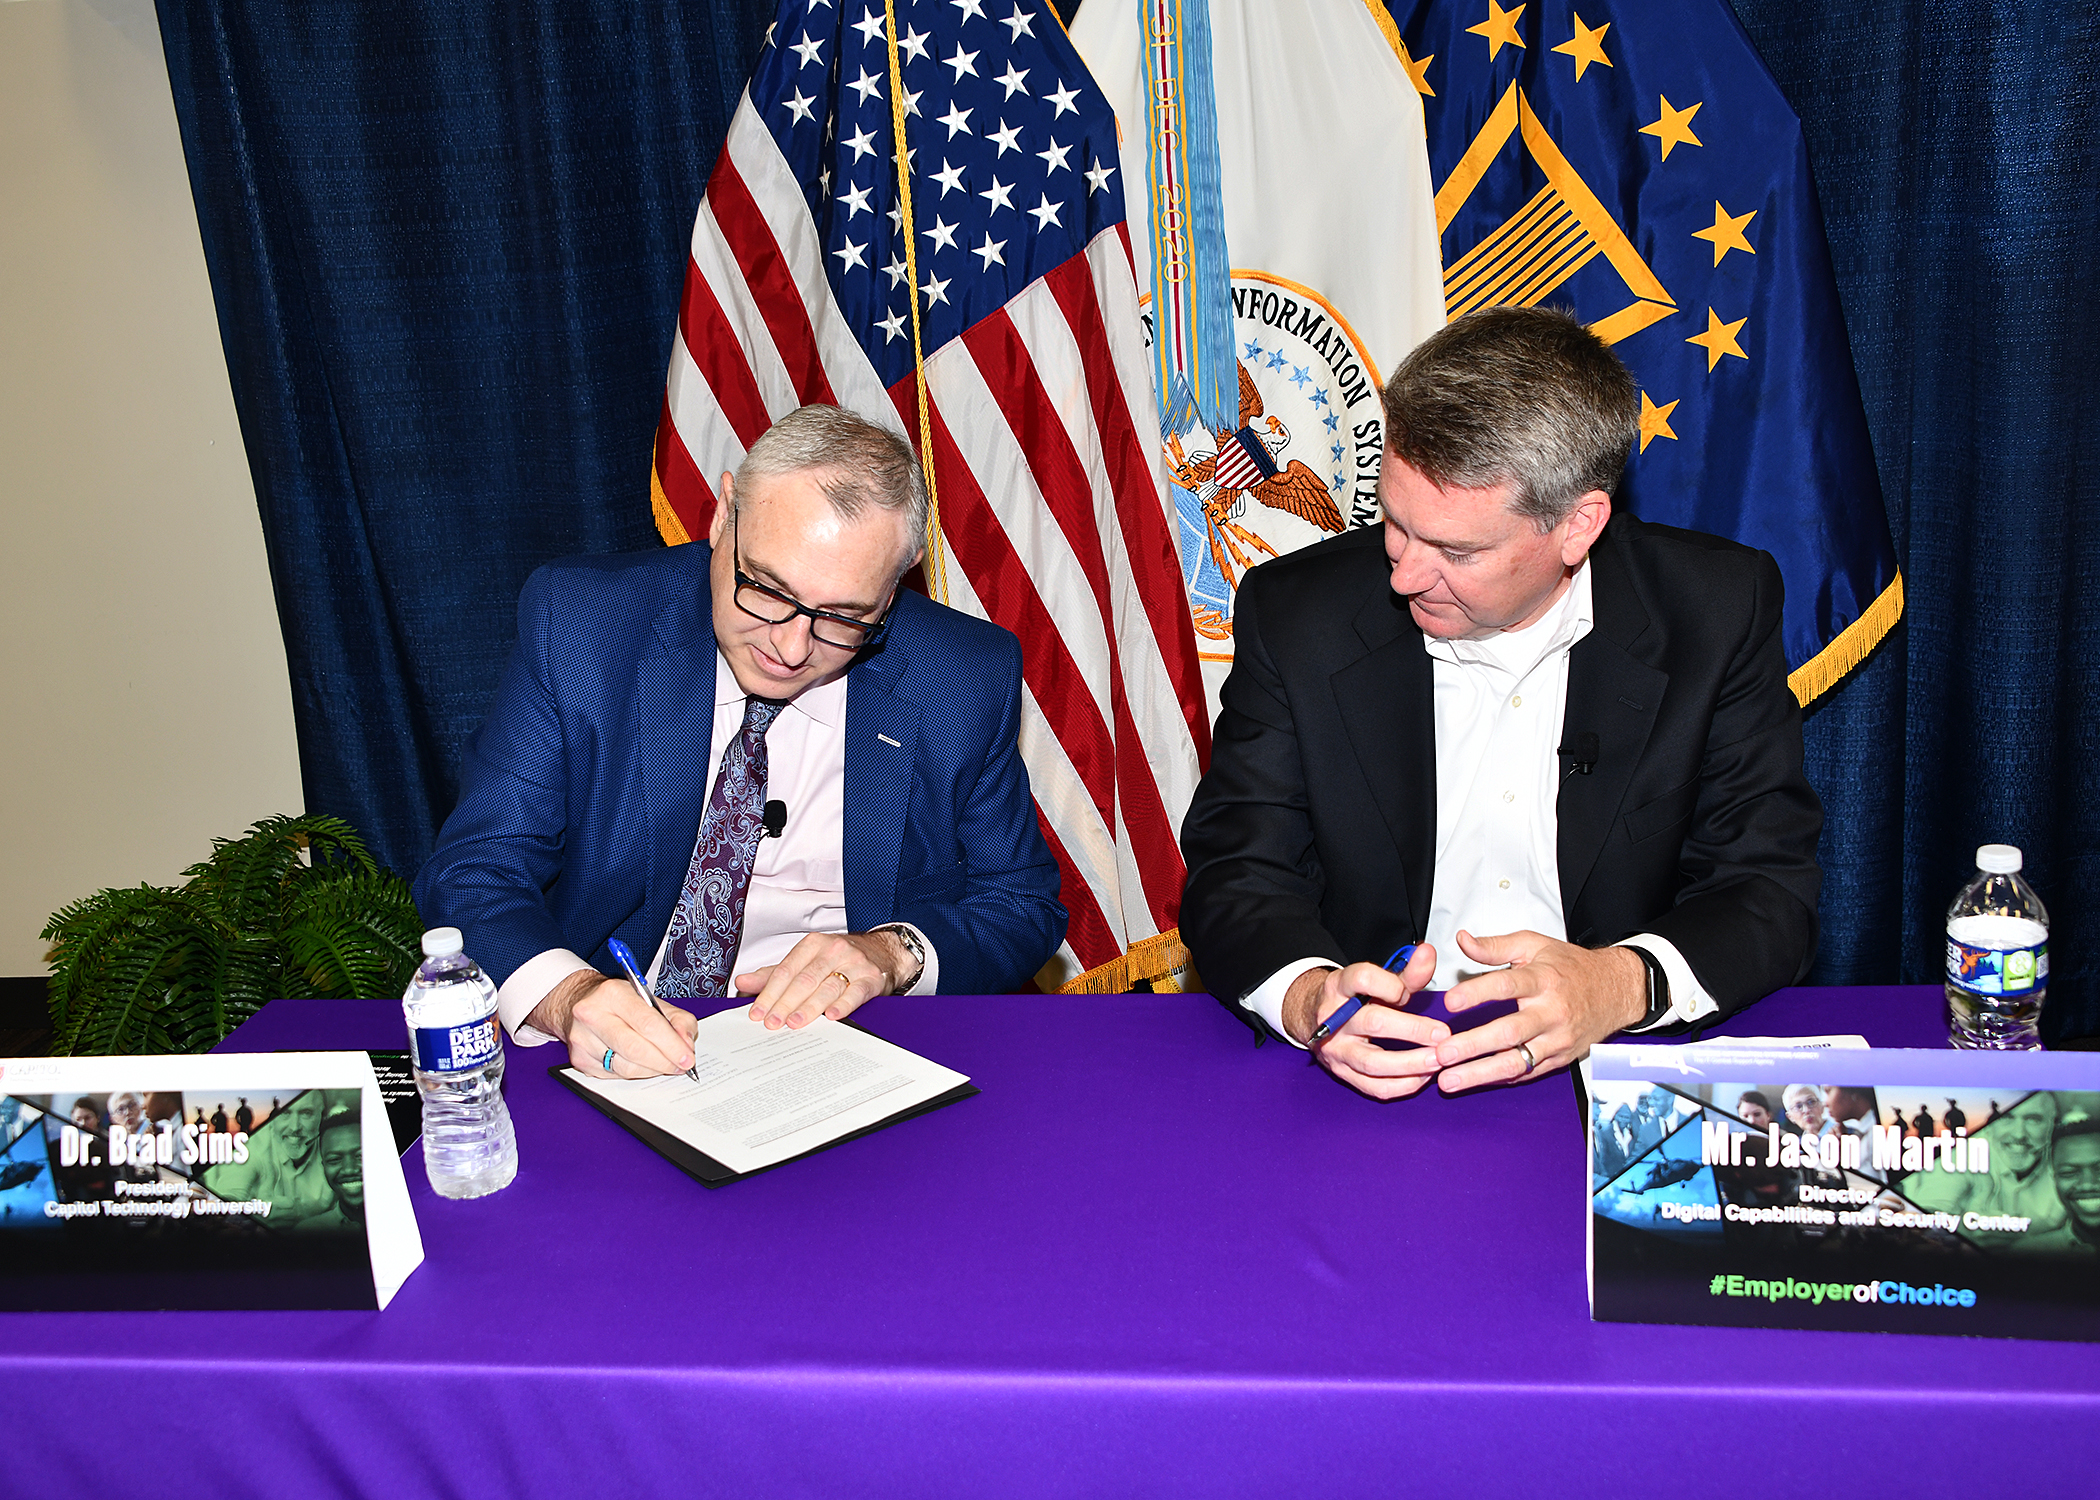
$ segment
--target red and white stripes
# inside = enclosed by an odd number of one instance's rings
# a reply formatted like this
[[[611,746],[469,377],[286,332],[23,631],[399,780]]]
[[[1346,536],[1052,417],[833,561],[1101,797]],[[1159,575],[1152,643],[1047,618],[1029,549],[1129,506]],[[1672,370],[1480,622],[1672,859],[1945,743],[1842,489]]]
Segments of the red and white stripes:
[[[1127,239],[1121,230],[1099,234],[1086,248],[927,357],[926,372],[949,604],[1011,628],[1022,641],[1026,700],[1020,742],[1045,830],[1063,873],[1070,961],[1088,969],[1175,925],[1184,873],[1176,836],[1209,743],[1203,693],[1159,459],[1151,381]],[[717,481],[773,419],[805,401],[835,402],[916,438],[916,383],[909,374],[886,391],[830,291],[819,242],[800,188],[747,98],[739,108],[698,216],[656,452],[669,541],[705,534]]]

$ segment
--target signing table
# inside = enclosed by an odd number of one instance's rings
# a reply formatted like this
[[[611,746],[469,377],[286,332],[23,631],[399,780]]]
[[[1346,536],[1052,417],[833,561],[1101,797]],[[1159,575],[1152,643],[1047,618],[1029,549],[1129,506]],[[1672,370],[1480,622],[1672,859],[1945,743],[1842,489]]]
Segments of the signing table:
[[[1590,1323],[1584,1293],[1584,1142],[1570,1081],[1380,1106],[1344,1090],[1290,1049],[1262,1046],[1207,996],[883,999],[860,1013],[871,1030],[973,1076],[983,1095],[715,1192],[702,1188],[546,1076],[554,1049],[511,1049],[508,1086],[522,1162],[513,1188],[469,1204],[432,1197],[416,1150],[405,1159],[428,1256],[386,1313],[0,1315],[0,1360],[14,1404],[0,1451],[0,1495],[513,1496],[577,1494],[1437,1494],[1852,1485],[1909,1496],[2062,1492],[2092,1466],[2100,1423],[2100,1348],[2079,1344]],[[1883,1046],[1943,1041],[1935,989],[1781,991],[1736,1021],[1737,1035],[1859,1031]],[[229,1048],[401,1047],[401,1015],[391,1002],[278,1002],[239,1030]]]

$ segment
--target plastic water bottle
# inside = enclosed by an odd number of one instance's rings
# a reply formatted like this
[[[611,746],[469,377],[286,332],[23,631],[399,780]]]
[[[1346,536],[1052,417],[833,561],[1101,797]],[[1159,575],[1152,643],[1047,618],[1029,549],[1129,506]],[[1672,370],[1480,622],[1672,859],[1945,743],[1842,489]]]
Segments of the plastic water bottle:
[[[1958,893],[1947,914],[1946,988],[1952,1046],[1976,1049],[2039,1049],[2038,1021],[2045,996],[2048,971],[2048,914],[2038,895],[2019,873],[2024,862],[2019,848],[1990,843],[1977,849],[1978,874]]]
[[[424,1160],[431,1185],[441,1196],[464,1199],[483,1196],[507,1186],[515,1178],[517,1159],[514,1129],[501,1093],[504,1057],[496,1014],[497,988],[465,953],[459,929],[446,927],[426,931],[421,942],[425,957],[404,994],[404,1009],[411,1046],[411,1060],[422,1102]]]

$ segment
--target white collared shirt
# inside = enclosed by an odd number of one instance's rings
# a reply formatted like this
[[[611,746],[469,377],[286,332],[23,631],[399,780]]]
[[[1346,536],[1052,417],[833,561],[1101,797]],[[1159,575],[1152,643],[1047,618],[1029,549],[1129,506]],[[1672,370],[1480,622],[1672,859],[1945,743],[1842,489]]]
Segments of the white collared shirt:
[[[767,731],[767,799],[784,802],[788,814],[779,838],[761,837],[755,854],[740,945],[730,977],[780,962],[808,932],[847,932],[843,863],[846,710],[849,680],[843,676],[805,691],[787,704]],[[499,990],[498,1014],[519,1043],[532,1044],[552,1039],[522,1023],[543,997],[570,974],[594,967],[569,949],[540,953],[519,968]],[[742,728],[747,697],[717,648],[716,701],[704,783],[711,791],[726,749]],[[909,994],[934,994],[938,983],[938,954],[923,933],[912,927],[926,949],[925,967]],[[652,983],[662,963],[667,932],[647,970]]]
[[[1529,929],[1563,941],[1567,939],[1557,857],[1557,804],[1570,651],[1594,627],[1592,572],[1586,559],[1557,600],[1531,625],[1478,640],[1424,639],[1431,659],[1437,774],[1437,833],[1433,890],[1426,939],[1437,951],[1437,967],[1429,987],[1440,991],[1487,968],[1465,958],[1454,940],[1460,928],[1481,937]],[[1719,1009],[1673,944],[1652,933],[1623,939],[1647,949],[1661,962],[1670,982],[1671,1008],[1657,1024],[1692,1020]],[[1283,1037],[1282,1004],[1290,983],[1309,969],[1342,965],[1334,955],[1302,958],[1271,976],[1240,1002]]]

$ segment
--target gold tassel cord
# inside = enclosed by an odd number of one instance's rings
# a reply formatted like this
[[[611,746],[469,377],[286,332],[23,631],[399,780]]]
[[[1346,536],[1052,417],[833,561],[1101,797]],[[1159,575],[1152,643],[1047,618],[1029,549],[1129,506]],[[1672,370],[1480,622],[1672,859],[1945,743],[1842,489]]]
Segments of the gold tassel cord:
[[[909,159],[905,129],[906,113],[902,83],[895,0],[885,0],[888,61],[895,155],[911,319],[920,449],[928,500],[925,575],[931,597],[944,604],[948,602],[930,412],[923,347],[919,283],[916,274],[915,229]]]

